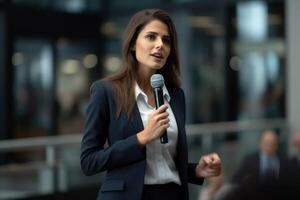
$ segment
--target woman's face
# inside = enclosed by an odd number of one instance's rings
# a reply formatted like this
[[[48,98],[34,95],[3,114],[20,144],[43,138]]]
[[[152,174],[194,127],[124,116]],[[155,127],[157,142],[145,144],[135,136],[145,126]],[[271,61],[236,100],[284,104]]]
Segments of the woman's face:
[[[162,68],[165,64],[170,53],[171,44],[171,40],[168,29],[167,25],[162,22],[158,20],[153,20],[146,24],[139,34],[136,40],[134,48],[136,54],[136,58],[138,62],[139,70],[154,72],[157,70]]]

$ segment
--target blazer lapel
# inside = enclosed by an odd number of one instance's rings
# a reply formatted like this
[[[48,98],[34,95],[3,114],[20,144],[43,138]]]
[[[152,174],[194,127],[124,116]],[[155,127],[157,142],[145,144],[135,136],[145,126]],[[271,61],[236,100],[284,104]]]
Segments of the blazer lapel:
[[[172,109],[173,113],[175,117],[178,128],[178,136],[180,136],[184,131],[184,124],[183,117],[184,113],[181,112],[180,106],[184,106],[185,105],[180,105],[178,98],[176,98],[173,90],[170,89],[168,90],[171,98],[169,103]]]
[[[170,89],[168,90],[171,97],[171,98],[169,103],[171,107],[176,120],[177,125],[178,129],[178,133],[177,150],[177,156],[182,158],[179,159],[182,159],[188,155],[180,155],[187,150],[187,143],[185,130],[185,126],[184,115],[185,115],[183,106],[185,106],[184,103],[183,101],[182,103],[180,96],[178,96],[175,90]]]
[[[184,104],[185,103],[180,100],[181,99],[179,95],[178,96],[175,90],[168,89],[171,98],[169,103],[171,107],[177,123],[178,130],[177,151],[175,160],[176,164],[179,174],[180,178],[183,183],[187,182],[187,164],[188,160],[187,149],[187,142],[185,132],[185,124],[184,117],[185,113],[183,113],[185,109],[183,108]]]

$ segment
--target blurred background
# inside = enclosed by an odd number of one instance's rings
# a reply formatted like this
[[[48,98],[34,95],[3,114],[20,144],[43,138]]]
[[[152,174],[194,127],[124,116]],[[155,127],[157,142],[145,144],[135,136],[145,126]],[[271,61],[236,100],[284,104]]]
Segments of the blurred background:
[[[250,152],[258,149],[260,132],[265,129],[274,129],[279,135],[279,153],[288,158],[293,152],[291,141],[292,135],[300,130],[300,97],[299,84],[300,42],[297,34],[300,30],[300,0],[267,0],[263,1],[221,0],[147,0],[141,1],[127,0],[123,1],[111,0],[0,0],[0,199],[84,199],[95,198],[101,185],[102,174],[86,178],[81,172],[79,163],[80,149],[80,142],[84,125],[84,115],[89,96],[89,88],[92,82],[120,69],[121,65],[121,49],[122,35],[129,18],[137,11],[144,8],[163,8],[171,14],[178,32],[183,89],[185,90],[187,107],[187,130],[189,146],[190,161],[197,161],[200,155],[213,151],[218,152],[223,160],[223,171],[225,181],[230,179],[243,157]],[[190,186],[191,199],[197,199],[202,187]]]

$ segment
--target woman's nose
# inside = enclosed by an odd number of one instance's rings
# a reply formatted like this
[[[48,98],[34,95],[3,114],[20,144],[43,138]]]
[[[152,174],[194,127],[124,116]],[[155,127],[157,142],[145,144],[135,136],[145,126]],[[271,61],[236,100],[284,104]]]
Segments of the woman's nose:
[[[158,38],[156,42],[156,48],[161,48],[163,46],[163,42],[161,38]]]

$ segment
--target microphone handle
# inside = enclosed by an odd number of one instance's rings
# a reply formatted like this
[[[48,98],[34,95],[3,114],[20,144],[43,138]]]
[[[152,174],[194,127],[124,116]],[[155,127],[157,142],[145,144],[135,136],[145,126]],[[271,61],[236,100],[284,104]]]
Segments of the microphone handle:
[[[158,88],[154,88],[154,93],[155,101],[156,109],[157,109],[164,104],[163,91],[163,89],[159,87]],[[166,130],[160,138],[160,142],[163,144],[168,143],[168,139],[167,132]]]

